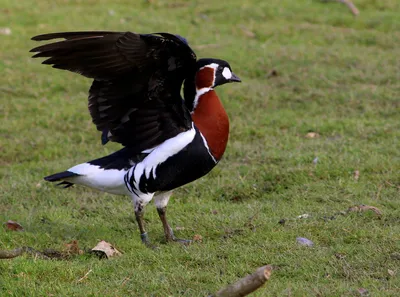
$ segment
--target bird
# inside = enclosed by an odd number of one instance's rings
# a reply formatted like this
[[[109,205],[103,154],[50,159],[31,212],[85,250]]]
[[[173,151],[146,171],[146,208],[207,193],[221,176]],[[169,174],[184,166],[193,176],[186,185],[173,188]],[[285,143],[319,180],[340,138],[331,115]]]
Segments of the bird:
[[[141,240],[147,246],[152,247],[144,222],[144,208],[153,199],[163,227],[166,242],[178,242],[189,245],[190,240],[180,239],[175,236],[166,216],[167,205],[174,190],[207,174],[219,163],[226,149],[229,136],[229,118],[214,88],[227,83],[241,82],[227,61],[215,58],[204,58],[198,59],[185,38],[177,34],[165,33],[140,34],[129,31],[125,32],[101,31],[68,32],[48,33],[32,37],[33,41],[46,41],[46,43],[31,49],[34,58],[46,58],[41,64],[50,65],[54,68],[74,72],[94,80],[89,88],[88,107],[93,123],[101,134],[100,140],[103,145],[111,141],[122,145],[121,149],[109,155],[74,166],[65,171],[47,176],[45,180],[67,188],[75,184],[81,185],[112,194],[130,196],[132,200]]]

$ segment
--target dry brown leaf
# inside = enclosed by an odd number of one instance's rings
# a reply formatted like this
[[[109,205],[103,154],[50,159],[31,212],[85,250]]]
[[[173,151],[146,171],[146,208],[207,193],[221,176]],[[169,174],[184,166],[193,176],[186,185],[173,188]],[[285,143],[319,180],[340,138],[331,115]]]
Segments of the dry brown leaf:
[[[354,173],[354,178],[357,182],[358,181],[360,174],[359,170],[355,170]]]
[[[11,35],[11,29],[9,28],[0,28],[0,34],[3,35]]]
[[[69,255],[83,254],[83,251],[79,248],[77,239],[70,242],[65,244],[65,252]]]
[[[102,253],[108,258],[121,255],[121,252],[120,252],[116,249],[109,243],[105,241],[100,241],[95,247],[91,249],[93,251]]]
[[[392,270],[390,269],[388,269],[388,274],[393,277],[393,275],[394,277],[396,273]]]
[[[341,260],[345,259],[346,255],[341,253],[335,253],[335,257],[340,260]]]
[[[297,243],[299,243],[301,245],[305,246],[310,247],[314,246],[314,243],[310,240],[306,238],[302,237],[297,237],[296,239]]]
[[[400,253],[396,252],[395,252],[391,254],[390,257],[391,259],[396,260],[400,260]]]
[[[314,132],[309,132],[304,136],[307,138],[318,138],[320,135],[318,133]]]
[[[363,296],[367,296],[369,295],[369,291],[367,289],[363,288],[360,288],[357,290],[360,295]]]
[[[201,235],[197,234],[196,233],[193,237],[193,241],[196,242],[202,242],[202,238],[203,239]]]
[[[269,78],[272,77],[275,77],[279,75],[277,70],[273,69],[268,73],[267,77]]]
[[[354,5],[352,1],[348,0],[325,0],[325,2],[332,1],[334,1],[342,3],[346,5],[354,16],[355,16],[359,15],[359,11],[355,5]]]
[[[24,231],[24,228],[18,223],[14,221],[10,220],[8,220],[5,224],[7,230],[14,231]]]
[[[257,35],[246,27],[245,26],[241,26],[241,29],[244,34],[245,35],[250,38],[255,38],[256,36]]]
[[[357,206],[353,206],[348,209],[349,212],[361,212],[370,210],[372,211],[379,216],[382,216],[382,212],[377,207],[366,205],[355,205]]]

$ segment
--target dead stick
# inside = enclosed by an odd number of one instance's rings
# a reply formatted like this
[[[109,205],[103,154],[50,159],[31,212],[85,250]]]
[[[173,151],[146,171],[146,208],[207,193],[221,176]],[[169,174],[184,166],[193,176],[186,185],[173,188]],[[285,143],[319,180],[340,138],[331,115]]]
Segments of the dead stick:
[[[273,266],[267,265],[257,269],[254,273],[247,276],[239,280],[235,284],[231,284],[215,293],[212,297],[240,297],[245,296],[253,292],[262,286],[270,277]]]
[[[339,2],[345,4],[346,4],[352,13],[353,15],[357,16],[359,14],[359,10],[357,8],[352,2],[353,1],[347,0],[325,0],[325,2],[330,1],[334,1]]]
[[[22,247],[12,250],[0,250],[0,259],[9,259],[14,258],[20,256],[25,253],[40,257],[40,258],[49,259],[49,257],[38,251],[37,251],[30,247]]]
[[[85,275],[78,280],[77,279],[77,283],[81,282],[82,281],[88,277],[88,276],[92,271],[92,269],[90,269]]]
[[[353,14],[353,15],[357,16],[359,14],[359,10],[356,7],[352,2],[353,1],[347,0],[336,0],[339,2],[346,4]]]

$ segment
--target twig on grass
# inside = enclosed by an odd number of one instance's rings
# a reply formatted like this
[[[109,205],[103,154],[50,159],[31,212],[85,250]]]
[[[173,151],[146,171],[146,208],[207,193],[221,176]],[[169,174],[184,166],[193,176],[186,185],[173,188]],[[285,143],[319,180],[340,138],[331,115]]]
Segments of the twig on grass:
[[[323,2],[328,2],[328,1],[332,2],[333,1],[342,3],[346,5],[350,10],[354,16],[357,16],[359,14],[359,10],[357,8],[352,2],[353,1],[347,0],[323,0]]]
[[[267,265],[257,269],[253,274],[248,275],[234,283],[229,285],[215,293],[212,297],[240,297],[245,296],[253,292],[261,287],[270,277],[272,270],[272,265]]]
[[[43,253],[34,249],[30,247],[22,247],[12,250],[0,250],[0,259],[9,259],[14,258],[20,256],[25,253],[32,255],[39,258],[46,259],[50,259],[50,257],[49,257]]]
[[[92,269],[90,269],[85,275],[78,280],[77,279],[77,283],[79,283],[88,277],[88,276],[92,271]]]

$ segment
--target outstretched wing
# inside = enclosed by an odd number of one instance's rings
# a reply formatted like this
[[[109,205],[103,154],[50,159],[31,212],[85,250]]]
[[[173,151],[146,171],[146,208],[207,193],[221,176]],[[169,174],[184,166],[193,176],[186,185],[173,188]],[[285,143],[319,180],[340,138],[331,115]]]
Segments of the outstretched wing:
[[[167,33],[145,34],[138,34],[130,32],[116,32],[100,31],[98,32],[73,32],[53,33],[36,36],[31,39],[39,41],[61,38],[65,40],[36,47],[30,51],[38,53],[32,57],[36,58],[43,57],[48,58],[42,63],[51,65],[55,68],[67,70],[95,79],[89,91],[89,111],[98,130],[102,132],[103,144],[109,140],[117,142],[129,147],[136,153],[156,146],[167,139],[191,128],[191,117],[181,98],[180,93],[182,82],[189,75],[193,75],[196,61],[196,56],[186,42],[184,38]]]

